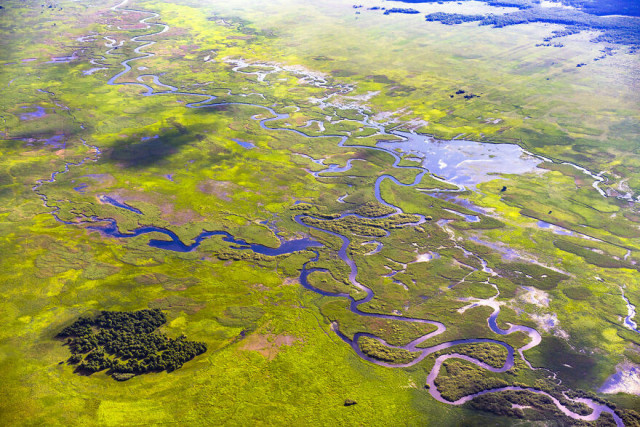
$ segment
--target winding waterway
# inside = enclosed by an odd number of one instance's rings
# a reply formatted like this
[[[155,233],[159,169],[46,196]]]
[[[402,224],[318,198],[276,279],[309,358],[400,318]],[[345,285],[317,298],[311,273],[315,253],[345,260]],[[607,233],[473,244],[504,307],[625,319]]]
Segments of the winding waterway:
[[[628,328],[632,330],[637,333],[640,333],[637,323],[633,320],[636,315],[636,309],[635,305],[631,304],[631,303],[624,293],[624,290],[621,286],[621,294],[622,298],[627,306],[628,314],[624,319],[624,325]]]
[[[351,285],[363,293],[364,297],[357,300],[347,293],[332,293],[316,288],[309,283],[308,277],[311,273],[328,270],[308,266],[319,259],[319,253],[315,251],[315,257],[303,265],[299,279],[303,287],[320,295],[349,299],[351,312],[360,316],[426,324],[433,326],[435,330],[401,346],[393,346],[373,334],[356,333],[352,340],[346,336],[334,325],[333,329],[338,336],[353,348],[361,358],[375,364],[388,367],[405,367],[417,364],[430,354],[459,345],[474,343],[493,343],[504,347],[507,351],[506,363],[498,369],[474,358],[456,353],[438,356],[426,380],[429,393],[438,401],[453,405],[460,405],[484,394],[505,391],[526,391],[547,396],[567,416],[577,420],[597,420],[602,412],[612,414],[617,426],[623,426],[622,421],[611,408],[588,399],[574,399],[592,408],[592,414],[582,415],[572,412],[557,399],[545,392],[527,387],[504,387],[483,391],[465,396],[453,402],[444,399],[438,391],[435,381],[444,362],[452,358],[462,359],[491,372],[506,372],[514,366],[515,351],[533,369],[524,356],[524,351],[539,345],[541,337],[535,329],[518,325],[509,325],[508,329],[501,329],[497,324],[497,318],[500,312],[499,304],[486,303],[495,309],[487,320],[488,327],[496,334],[502,336],[518,333],[529,335],[530,341],[522,347],[515,349],[502,341],[490,339],[467,339],[451,341],[428,347],[419,347],[425,342],[445,332],[446,326],[438,321],[365,311],[359,307],[370,302],[375,296],[371,289],[357,280],[358,267],[347,251],[351,241],[344,235],[306,224],[303,220],[307,215],[302,214],[295,217],[295,221],[302,226],[339,238],[342,243],[337,255],[349,268],[348,279]],[[141,44],[133,50],[138,56],[120,62],[123,69],[108,80],[107,85],[132,85],[146,89],[144,96],[169,95],[193,96],[205,99],[185,104],[189,108],[205,108],[226,105],[241,105],[262,108],[273,117],[258,119],[264,130],[293,132],[307,138],[339,138],[338,146],[344,146],[350,137],[342,135],[309,135],[294,129],[270,127],[268,123],[288,118],[288,114],[278,113],[269,107],[251,103],[229,102],[215,103],[216,96],[196,93],[182,92],[178,88],[162,83],[157,75],[149,74],[137,77],[137,82],[117,82],[132,69],[130,64],[137,60],[152,57],[153,53],[142,51],[156,43],[148,38],[167,32],[170,26],[162,23],[151,23],[147,21],[159,18],[159,14],[142,10],[123,8],[129,1],[125,0],[111,9],[115,11],[133,12],[149,15],[139,21],[150,29],[153,25],[161,30],[130,38],[131,42]],[[231,244],[232,249],[248,250],[268,256],[285,254],[321,246],[319,242],[309,238],[280,242],[278,249],[249,243],[221,230],[203,231],[189,244],[182,242],[172,230],[150,226],[140,227],[124,234],[119,231],[116,221],[110,218],[90,218],[84,223],[90,223],[89,227],[114,238],[124,239],[152,233],[163,235],[167,240],[151,239],[149,245],[156,248],[180,252],[192,251],[198,247],[203,240],[215,236],[222,236],[222,240]],[[347,146],[384,152],[394,157],[393,168],[417,170],[414,182],[403,183],[391,175],[382,175],[375,182],[373,191],[378,202],[394,210],[383,218],[404,213],[401,209],[385,201],[380,194],[381,184],[388,179],[396,185],[413,187],[420,183],[424,175],[435,167],[429,163],[416,166],[400,166],[401,157],[396,153],[393,145],[380,144],[376,147],[350,144]],[[369,337],[391,348],[402,349],[420,353],[415,359],[405,364],[392,364],[369,357],[360,349],[359,340],[363,337]],[[95,161],[100,154],[99,149],[82,142],[95,150],[95,157],[88,157],[77,163],[66,163],[64,171],[53,173],[49,179],[38,181],[33,189],[43,200],[45,206],[52,208],[51,214],[59,221],[75,226],[79,223],[63,221],[58,217],[59,208],[49,206],[47,197],[41,190],[42,184],[55,182],[56,176],[67,171],[73,166],[81,166],[88,161]],[[383,126],[372,121],[363,109],[358,110],[364,118],[359,121],[363,126],[376,129],[378,134],[398,137],[405,143],[412,143],[415,134],[399,132],[386,132]],[[139,210],[107,196],[101,196],[100,201],[139,214]],[[329,166],[321,172],[339,172],[348,170],[352,165],[349,161],[345,167]],[[320,87],[327,87],[327,80],[311,75],[310,81]],[[596,180],[594,187],[604,195],[596,185],[604,179],[602,173],[590,175]],[[403,226],[415,226],[425,221],[424,215],[416,215],[418,221]],[[163,91],[158,91],[144,82],[148,79]],[[457,180],[461,191],[463,184],[471,184],[466,180]],[[483,260],[479,258],[485,271],[492,273]],[[341,86],[341,93],[346,93],[351,89],[347,86]],[[471,215],[466,220],[476,221],[477,216]],[[510,150],[525,152],[515,145]],[[343,214],[340,218],[351,216],[361,217],[354,214]],[[521,167],[529,167],[524,158]],[[324,130],[322,123],[318,122],[318,127]],[[378,252],[383,245],[378,242]],[[446,229],[446,222],[439,224]],[[110,48],[105,54],[113,54]]]

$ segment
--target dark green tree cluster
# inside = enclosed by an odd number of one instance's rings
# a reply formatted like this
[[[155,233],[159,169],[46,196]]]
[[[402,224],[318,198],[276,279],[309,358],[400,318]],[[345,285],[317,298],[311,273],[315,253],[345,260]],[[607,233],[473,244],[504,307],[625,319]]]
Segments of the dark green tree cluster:
[[[578,8],[588,13],[601,16],[614,15],[640,16],[640,3],[636,0],[610,0],[604,1],[582,0],[562,0],[562,3]]]
[[[486,15],[449,13],[439,12],[426,15],[425,20],[440,22],[447,25],[456,25],[465,22],[477,21],[481,25],[497,28],[521,24],[533,23],[537,22],[558,24],[567,26],[566,34],[573,34],[581,31],[598,30],[602,33],[591,41],[598,42],[606,42],[634,46],[640,45],[640,24],[637,19],[624,16],[614,17],[597,16],[578,10],[555,8],[531,7],[523,8],[519,11],[498,15],[490,14]],[[562,36],[561,32],[556,37]]]
[[[400,364],[410,363],[417,358],[420,354],[419,352],[412,352],[404,349],[400,349],[387,346],[373,338],[363,336],[358,340],[358,344],[363,353],[375,359],[391,363]]]
[[[504,366],[507,360],[508,353],[506,348],[498,344],[492,343],[477,343],[451,347],[438,354],[450,354],[454,353],[472,357],[495,368],[500,368]]]
[[[421,13],[417,10],[412,8],[392,8],[385,10],[384,15],[387,15],[395,13],[414,14],[416,14]]]
[[[173,339],[155,330],[166,322],[166,315],[158,309],[137,311],[132,313],[103,311],[94,318],[82,317],[59,333],[57,338],[65,338],[72,355],[68,360],[69,364],[77,365],[76,371],[89,374],[107,369],[114,378],[121,380],[129,379],[136,375],[152,372],[166,371],[170,372],[181,367],[186,362],[207,351],[206,343],[189,341],[183,336]]]
[[[431,22],[439,22],[446,25],[456,25],[461,24],[465,22],[470,22],[481,21],[485,19],[485,15],[469,14],[470,15],[465,14],[453,13],[438,12],[425,15],[426,21]]]
[[[531,8],[533,6],[533,2],[530,0],[490,0],[486,2],[488,5],[496,7],[514,7],[522,10]]]
[[[571,6],[584,12],[589,14],[601,16],[613,15],[636,16],[640,16],[640,5],[637,0],[609,0],[605,1],[595,0],[559,0],[560,4]],[[540,0],[482,0],[491,6],[498,7],[513,7],[522,10],[533,8],[539,5]],[[460,3],[462,0],[393,0],[405,3],[415,4],[422,3],[436,3],[453,2]]]

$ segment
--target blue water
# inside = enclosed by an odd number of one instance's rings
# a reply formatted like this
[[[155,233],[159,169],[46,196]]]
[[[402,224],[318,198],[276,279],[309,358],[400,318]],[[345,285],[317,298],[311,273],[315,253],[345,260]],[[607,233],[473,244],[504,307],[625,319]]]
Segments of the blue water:
[[[100,201],[114,206],[128,210],[137,214],[141,214],[143,213],[139,210],[131,206],[124,203],[118,201],[110,197],[105,195],[102,195],[98,197]]]
[[[232,140],[241,146],[246,149],[251,149],[255,147],[255,144],[248,142],[232,138]]]
[[[478,222],[480,221],[480,217],[476,215],[472,215],[464,214],[454,210],[450,209],[443,209],[449,212],[459,216],[464,217],[466,222]]]
[[[432,193],[426,193],[429,195],[449,202],[455,204],[459,205],[471,211],[484,215],[487,214],[485,210],[475,205],[467,199],[461,198],[453,194],[445,192],[434,192]]]
[[[26,112],[20,115],[20,120],[28,120],[42,117],[46,115],[46,112],[44,108],[40,106],[35,106],[33,107],[37,110],[36,111],[30,112]],[[31,107],[24,106],[20,108],[26,109]]]
[[[45,145],[55,147],[53,148],[61,149],[66,147],[65,136],[66,135],[55,135],[50,138],[47,138],[43,141],[45,141]]]
[[[538,227],[546,229],[552,229],[552,231],[556,234],[563,235],[567,235],[569,236],[574,234],[571,231],[555,225],[541,220],[540,219],[537,223]]]
[[[535,171],[541,160],[527,154],[516,144],[490,144],[478,142],[461,140],[443,141],[437,140],[421,135],[404,132],[392,132],[397,135],[405,138],[405,141],[384,141],[378,142],[377,146],[390,150],[400,149],[402,152],[422,159],[422,165],[432,173],[442,177],[450,182],[468,187],[473,187],[479,183],[493,180],[504,174],[522,174]]]
[[[84,183],[81,184],[75,187],[74,188],[75,191],[80,193],[84,193],[85,190],[88,186],[88,184]]]
[[[245,250],[251,250],[256,253],[269,256],[275,256],[305,250],[311,247],[319,247],[323,245],[319,242],[309,238],[305,238],[282,242],[279,247],[273,248],[258,244],[249,244],[244,240],[234,238],[230,233],[223,231],[203,231],[194,239],[194,243],[188,245],[182,242],[178,236],[171,230],[153,226],[144,226],[127,233],[123,233],[119,231],[116,221],[112,219],[104,219],[109,224],[100,226],[92,226],[87,228],[97,230],[109,236],[117,238],[129,238],[151,233],[159,233],[163,234],[171,240],[165,240],[151,239],[148,243],[149,246],[156,248],[177,252],[190,252],[197,248],[205,239],[214,236],[223,236],[222,240],[233,244],[232,249]]]

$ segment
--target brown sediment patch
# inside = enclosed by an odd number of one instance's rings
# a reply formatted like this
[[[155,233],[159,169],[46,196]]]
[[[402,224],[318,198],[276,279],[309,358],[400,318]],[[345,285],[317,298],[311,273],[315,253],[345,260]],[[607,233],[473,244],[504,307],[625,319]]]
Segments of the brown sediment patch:
[[[589,185],[587,181],[586,183],[586,180],[579,178],[574,178],[575,185],[579,188],[581,188],[585,186]]]
[[[266,119],[272,117],[272,116],[268,114],[264,114],[260,113],[253,116],[256,120],[261,120]]]
[[[143,23],[136,23],[134,24],[122,24],[118,26],[119,29],[127,31],[132,30],[141,29],[145,29],[149,26]]]
[[[301,339],[291,335],[279,334],[281,335],[265,334],[253,334],[246,338],[243,343],[241,350],[253,351],[257,351],[269,360],[273,360],[277,354],[281,349],[282,346],[290,346],[297,342],[301,342]]]
[[[188,53],[192,53],[200,49],[200,46],[195,44],[190,44],[188,45],[181,45],[180,48],[183,52]]]
[[[616,366],[616,373],[609,377],[598,391],[602,393],[609,394],[626,393],[640,396],[640,365],[625,361],[625,362]]]
[[[406,121],[407,122],[402,122],[402,126],[407,129],[411,131],[415,131],[422,128],[427,127],[428,127],[429,123],[429,122],[422,119],[414,118],[414,119]]]
[[[234,185],[233,183],[226,181],[218,181],[210,179],[202,182],[198,184],[198,190],[206,194],[214,195],[219,198],[226,201],[231,201],[231,198],[227,195],[229,195],[229,191]]]
[[[309,122],[312,118],[312,117],[307,116],[303,115],[299,115],[301,116],[297,116],[289,119],[292,120],[294,122],[295,126],[300,127],[298,126],[303,126]]]
[[[297,277],[289,277],[291,278],[286,278],[283,282],[283,286],[295,285],[299,285],[300,283],[299,278]]]
[[[81,177],[86,177],[91,179],[102,185],[107,185],[109,186],[115,184],[116,180],[115,179],[111,174],[105,173],[103,174],[90,174],[84,175]]]
[[[43,153],[36,151],[32,150],[30,151],[25,151],[20,153],[21,156],[26,156],[24,157],[31,156],[41,156],[42,154]]]
[[[166,39],[176,36],[188,35],[188,32],[186,29],[174,27],[170,27],[170,29],[161,35]]]
[[[175,195],[170,195],[162,194],[154,192],[146,192],[123,189],[118,189],[107,195],[123,201],[140,201],[152,204],[159,206],[161,201],[165,201],[167,199],[175,199]]]
[[[190,209],[182,209],[175,211],[173,204],[166,203],[159,206],[160,209],[165,219],[173,225],[178,225],[178,226],[197,221],[202,221],[206,219],[194,211]]]
[[[267,291],[271,289],[266,286],[262,284],[256,284],[252,285],[252,288],[262,292]]]
[[[139,201],[156,205],[163,215],[163,219],[167,220],[170,224],[179,226],[196,221],[202,221],[206,219],[191,209],[183,209],[175,210],[174,204],[163,202],[168,198],[175,199],[175,195],[166,195],[158,193],[145,193],[119,189],[107,195],[117,200],[121,200],[125,202],[132,201]]]

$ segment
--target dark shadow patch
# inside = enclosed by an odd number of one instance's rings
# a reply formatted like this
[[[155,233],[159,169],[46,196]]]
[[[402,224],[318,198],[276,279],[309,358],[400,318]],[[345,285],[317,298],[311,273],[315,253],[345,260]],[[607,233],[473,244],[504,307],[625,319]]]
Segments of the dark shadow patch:
[[[167,129],[162,133],[149,138],[139,134],[117,140],[108,148],[104,148],[104,154],[100,161],[106,161],[116,163],[127,168],[143,168],[160,163],[165,159],[176,153],[184,146],[201,141],[205,138],[199,131],[204,131],[204,125],[200,125],[188,128],[175,120],[169,120],[171,127]]]

